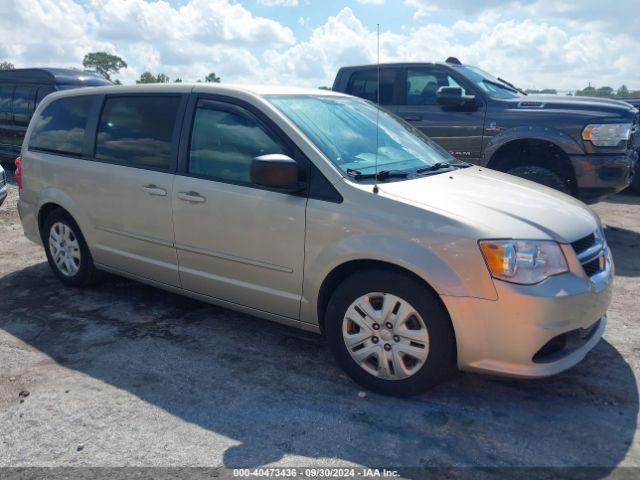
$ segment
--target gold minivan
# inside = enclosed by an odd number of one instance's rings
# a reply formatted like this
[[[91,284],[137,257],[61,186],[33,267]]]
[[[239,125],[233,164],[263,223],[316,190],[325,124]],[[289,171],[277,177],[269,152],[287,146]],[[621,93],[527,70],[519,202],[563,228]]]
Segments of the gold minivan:
[[[189,296],[325,335],[338,362],[354,380],[369,388],[394,395],[416,395],[444,379],[455,369],[525,377],[552,375],[579,362],[604,334],[613,276],[612,259],[598,217],[581,202],[538,184],[458,161],[412,127],[364,100],[328,91],[274,87],[242,87],[184,84],[99,88],[49,94],[37,108],[17,162],[20,192],[19,211],[26,237],[43,244],[52,270],[69,287],[89,286],[103,270]]]

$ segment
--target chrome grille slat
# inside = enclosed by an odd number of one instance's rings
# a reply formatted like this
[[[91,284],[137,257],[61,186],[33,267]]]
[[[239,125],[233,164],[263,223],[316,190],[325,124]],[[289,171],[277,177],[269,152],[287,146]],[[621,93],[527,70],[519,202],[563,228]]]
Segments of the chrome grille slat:
[[[599,274],[602,270],[600,259],[602,256],[606,254],[606,243],[603,234],[599,231],[588,235],[571,243],[572,246],[584,270],[585,274],[589,277]]]

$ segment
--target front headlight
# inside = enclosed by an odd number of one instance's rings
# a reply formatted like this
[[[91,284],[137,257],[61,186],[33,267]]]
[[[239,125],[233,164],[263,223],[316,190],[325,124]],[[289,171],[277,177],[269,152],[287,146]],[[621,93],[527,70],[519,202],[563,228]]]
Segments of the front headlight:
[[[629,140],[632,128],[632,123],[614,123],[612,124],[590,124],[585,127],[582,133],[583,140],[591,141],[594,145],[602,147],[612,147],[617,146],[620,142]]]
[[[559,245],[553,241],[484,240],[479,242],[480,247],[491,275],[495,278],[509,282],[520,284],[533,284],[538,283],[547,278],[568,271],[568,266],[563,253]]]

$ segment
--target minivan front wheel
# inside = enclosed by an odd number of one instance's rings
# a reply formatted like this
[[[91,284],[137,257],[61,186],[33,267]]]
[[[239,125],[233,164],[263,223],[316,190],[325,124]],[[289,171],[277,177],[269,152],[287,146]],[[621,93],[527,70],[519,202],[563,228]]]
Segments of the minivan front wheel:
[[[344,280],[334,293],[329,302],[325,324],[326,333],[332,350],[338,362],[355,381],[368,388],[383,393],[402,396],[418,394],[425,391],[445,379],[451,372],[455,359],[455,343],[453,330],[447,312],[435,294],[422,283],[403,273],[382,269],[356,273]]]
[[[77,224],[70,215],[60,208],[51,212],[45,220],[42,232],[42,238],[49,265],[61,282],[68,286],[83,287],[91,284],[96,280],[97,275],[92,258],[85,240]]]

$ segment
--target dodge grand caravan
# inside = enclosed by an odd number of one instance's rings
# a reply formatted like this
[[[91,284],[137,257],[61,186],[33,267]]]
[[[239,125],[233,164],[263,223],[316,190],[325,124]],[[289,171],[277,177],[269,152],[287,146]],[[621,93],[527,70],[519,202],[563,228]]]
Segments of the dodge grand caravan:
[[[598,217],[585,205],[564,194],[529,181],[458,161],[420,132],[364,100],[332,92],[272,87],[239,87],[184,84],[86,89],[52,94],[41,102],[29,127],[18,164],[19,210],[26,237],[43,245],[52,271],[66,286],[79,287],[93,283],[99,271],[107,271],[210,302],[325,335],[338,362],[352,378],[371,389],[397,395],[417,394],[447,377],[453,368],[523,377],[549,376],[578,363],[602,336],[611,295],[613,263]]]

